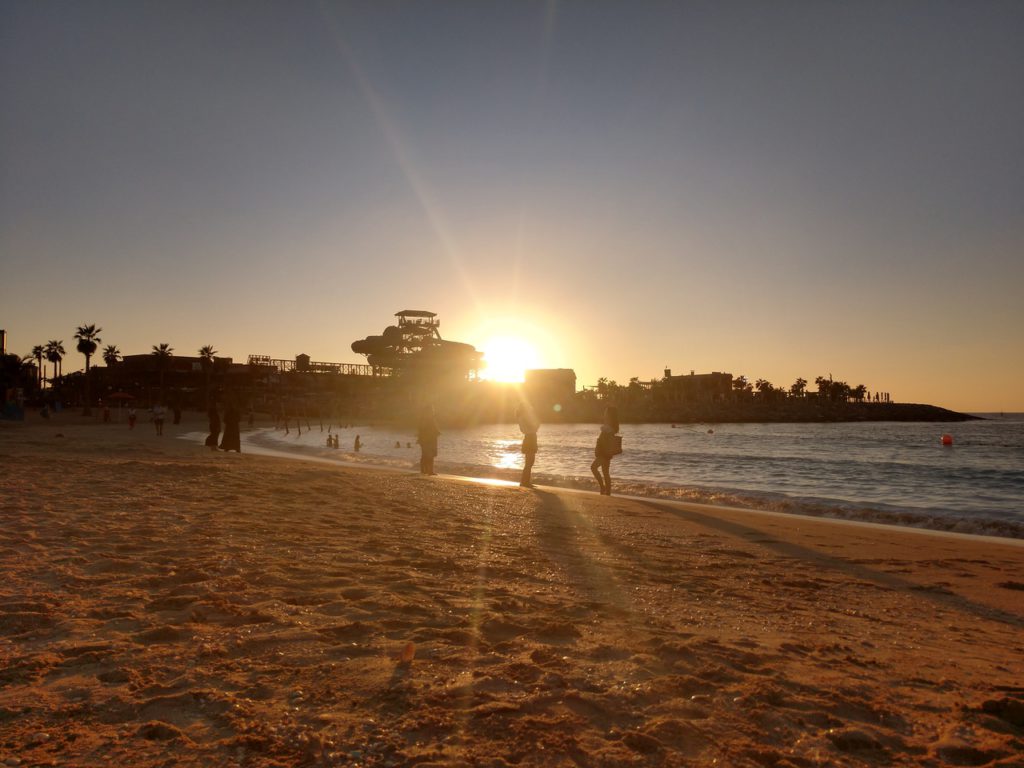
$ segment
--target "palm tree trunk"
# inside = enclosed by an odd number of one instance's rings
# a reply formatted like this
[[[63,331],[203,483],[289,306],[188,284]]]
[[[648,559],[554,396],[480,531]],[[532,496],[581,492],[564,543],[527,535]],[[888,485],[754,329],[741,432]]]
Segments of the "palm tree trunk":
[[[91,416],[90,399],[90,383],[89,379],[90,361],[90,355],[85,355],[86,364],[85,367],[85,385],[84,389],[85,395],[85,403],[83,411],[83,416]]]

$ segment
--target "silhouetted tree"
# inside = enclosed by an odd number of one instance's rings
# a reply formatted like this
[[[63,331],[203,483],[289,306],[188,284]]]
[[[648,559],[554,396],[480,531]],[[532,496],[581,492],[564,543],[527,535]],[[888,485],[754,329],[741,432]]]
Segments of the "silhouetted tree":
[[[206,393],[206,398],[207,408],[209,408],[211,400],[210,395],[210,378],[214,365],[217,352],[212,345],[205,345],[199,349],[200,365],[204,373]]]
[[[164,378],[166,369],[173,354],[173,349],[167,342],[152,346],[152,353],[156,358],[156,362],[159,375],[159,399],[162,404],[164,401]]]
[[[95,352],[100,341],[99,333],[102,329],[91,324],[80,326],[76,329],[75,337],[78,342],[76,349],[85,357],[85,403],[83,411],[83,415],[87,416],[91,415],[90,400],[90,387],[89,374],[91,357]]]
[[[29,389],[36,375],[32,356],[22,357],[16,354],[5,354],[0,359],[0,405],[2,405],[8,388],[16,388]]]
[[[832,383],[831,378],[826,378],[823,376],[817,376],[814,383],[817,385],[819,398],[821,400],[826,400],[831,398],[831,393]]]
[[[35,345],[32,350],[32,355],[35,359],[37,364],[37,384],[41,392],[43,381],[43,365],[42,361],[47,349],[42,345]]]
[[[790,393],[796,397],[804,397],[806,387],[808,382],[802,378],[797,378],[793,385],[790,388]]]
[[[121,354],[116,345],[107,345],[104,349],[102,355],[105,364],[109,367],[115,366],[114,365],[121,360]]]
[[[45,355],[47,360],[53,364],[54,375],[51,381],[51,389],[55,380],[60,379],[59,367],[66,352],[63,346],[62,340],[49,340],[45,347]]]

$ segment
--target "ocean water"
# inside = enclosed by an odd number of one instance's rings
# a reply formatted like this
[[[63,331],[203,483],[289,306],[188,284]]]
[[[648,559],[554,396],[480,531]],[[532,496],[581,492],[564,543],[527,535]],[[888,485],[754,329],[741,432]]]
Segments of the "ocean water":
[[[671,425],[667,424],[622,425],[624,452],[612,461],[613,491],[619,493],[1007,537],[1024,538],[1024,414],[985,414],[987,420],[958,423],[740,424]],[[251,447],[332,461],[418,468],[419,451],[412,430],[364,426],[329,429],[340,436],[340,450],[325,447],[329,427],[313,423],[311,430],[260,429],[244,434]],[[440,438],[439,472],[518,480],[523,458],[518,448],[522,439],[515,424],[445,431]],[[581,488],[596,488],[589,470],[599,426],[585,425],[543,425],[539,434],[540,449],[534,469],[535,483]],[[351,451],[357,433],[364,446],[358,455]],[[942,445],[942,434],[952,435],[952,446]]]

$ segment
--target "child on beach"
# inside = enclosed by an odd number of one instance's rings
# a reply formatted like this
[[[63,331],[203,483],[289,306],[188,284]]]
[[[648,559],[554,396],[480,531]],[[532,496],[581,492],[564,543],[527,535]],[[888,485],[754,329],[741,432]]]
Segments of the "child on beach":
[[[595,449],[595,458],[591,465],[591,470],[598,482],[601,494],[611,496],[610,462],[613,456],[621,452],[620,443],[616,436],[620,428],[616,407],[610,406],[605,409],[604,420],[597,441]]]

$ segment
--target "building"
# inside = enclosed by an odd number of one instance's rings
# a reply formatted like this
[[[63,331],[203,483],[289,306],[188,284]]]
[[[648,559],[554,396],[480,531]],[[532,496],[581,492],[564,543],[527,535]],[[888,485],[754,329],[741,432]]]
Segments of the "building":
[[[670,369],[666,369],[664,377],[657,387],[660,397],[663,401],[677,403],[706,403],[727,400],[732,392],[732,374],[716,372],[705,374],[696,374],[692,372],[688,375],[673,376]]]
[[[573,400],[576,390],[576,375],[573,369],[535,369],[525,371],[523,390],[526,396],[536,410],[548,412],[560,411]]]

